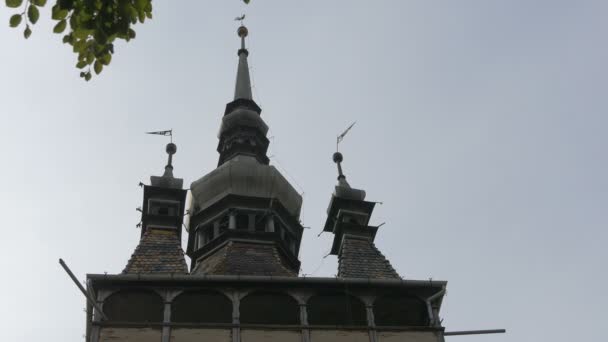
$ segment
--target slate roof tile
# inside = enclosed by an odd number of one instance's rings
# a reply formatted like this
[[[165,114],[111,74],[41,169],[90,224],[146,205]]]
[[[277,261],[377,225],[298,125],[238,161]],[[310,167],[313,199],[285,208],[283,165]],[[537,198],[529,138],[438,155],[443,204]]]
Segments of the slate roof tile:
[[[399,275],[392,266],[383,254],[379,251],[371,240],[367,238],[344,236],[339,257],[338,277],[349,278],[365,278],[388,279],[400,279]]]
[[[177,231],[158,229],[150,229],[145,232],[122,273],[124,274],[133,273],[188,273],[187,266]]]
[[[284,262],[275,244],[262,244],[237,241],[229,241],[228,243],[213,254],[198,263],[196,269],[191,273],[222,275],[255,275],[278,276],[297,276],[297,273],[290,269]]]

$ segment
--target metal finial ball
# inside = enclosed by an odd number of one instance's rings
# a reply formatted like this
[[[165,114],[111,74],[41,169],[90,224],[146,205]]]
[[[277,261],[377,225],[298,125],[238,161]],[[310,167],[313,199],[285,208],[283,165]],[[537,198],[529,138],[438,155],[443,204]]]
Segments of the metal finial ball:
[[[240,26],[237,31],[239,37],[243,38],[248,36],[248,29],[244,26]]]
[[[333,155],[333,161],[336,163],[341,163],[343,160],[343,155],[339,152],[335,152]]]
[[[175,144],[173,143],[168,143],[166,147],[166,153],[172,155],[176,153],[177,148]]]

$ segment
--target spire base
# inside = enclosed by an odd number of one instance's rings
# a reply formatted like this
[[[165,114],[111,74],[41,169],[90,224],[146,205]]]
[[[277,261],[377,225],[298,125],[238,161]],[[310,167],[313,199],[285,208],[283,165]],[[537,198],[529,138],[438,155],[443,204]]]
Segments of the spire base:
[[[261,114],[262,109],[252,100],[251,99],[247,99],[239,98],[227,104],[225,109],[224,116],[231,113],[232,112],[238,108],[245,108],[254,111],[259,114]]]

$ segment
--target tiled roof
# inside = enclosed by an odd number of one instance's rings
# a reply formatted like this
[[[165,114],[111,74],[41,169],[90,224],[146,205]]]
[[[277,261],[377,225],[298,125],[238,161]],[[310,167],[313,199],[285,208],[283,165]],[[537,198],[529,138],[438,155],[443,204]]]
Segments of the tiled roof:
[[[339,255],[339,261],[338,276],[345,278],[374,278],[378,279],[387,278],[400,279],[400,277],[389,262],[369,238],[344,235],[341,248]]]
[[[240,241],[228,241],[227,244],[221,247],[213,254],[200,261],[192,272],[194,274],[235,275],[256,275],[279,276],[297,276],[297,272],[295,272],[285,265],[279,252],[276,245],[272,244],[252,243]]]
[[[145,232],[122,273],[188,273],[184,255],[178,235],[176,230],[150,229]]]

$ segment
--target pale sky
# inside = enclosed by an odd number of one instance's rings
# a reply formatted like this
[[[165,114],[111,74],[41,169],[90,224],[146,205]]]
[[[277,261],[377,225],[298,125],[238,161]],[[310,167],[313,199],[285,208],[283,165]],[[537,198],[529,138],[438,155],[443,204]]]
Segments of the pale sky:
[[[352,186],[367,190],[368,199],[385,203],[376,207],[371,223],[386,223],[379,232],[375,243],[404,278],[448,280],[448,292],[441,315],[448,330],[507,328],[508,334],[445,338],[454,342],[598,341],[605,339],[607,266],[608,146],[608,1],[511,0],[409,1],[254,0],[247,7],[238,0],[206,1],[154,1],[154,20],[137,26],[137,40],[117,46],[111,66],[87,84],[78,77],[75,54],[53,33],[48,8],[28,41],[6,24],[0,31],[0,106],[3,116],[0,214],[4,221],[0,250],[3,340],[10,341],[82,341],[85,328],[84,298],[56,262],[62,256],[81,280],[88,273],[120,273],[138,242],[138,224],[142,193],[137,184],[163,172],[166,138],[144,135],[144,131],[174,128],[177,147],[174,174],[189,184],[217,166],[217,134],[225,104],[232,100],[239,42],[233,17],[246,12],[255,101],[263,108],[262,116],[270,127],[272,162],[305,197],[301,219],[306,229],[300,255],[304,274],[332,277],[336,272],[336,257],[323,258],[331,246],[331,234],[318,236],[337,174],[331,159],[337,135],[353,121],[358,122],[343,142],[344,170]],[[0,22],[7,22],[13,11],[2,6]]]

